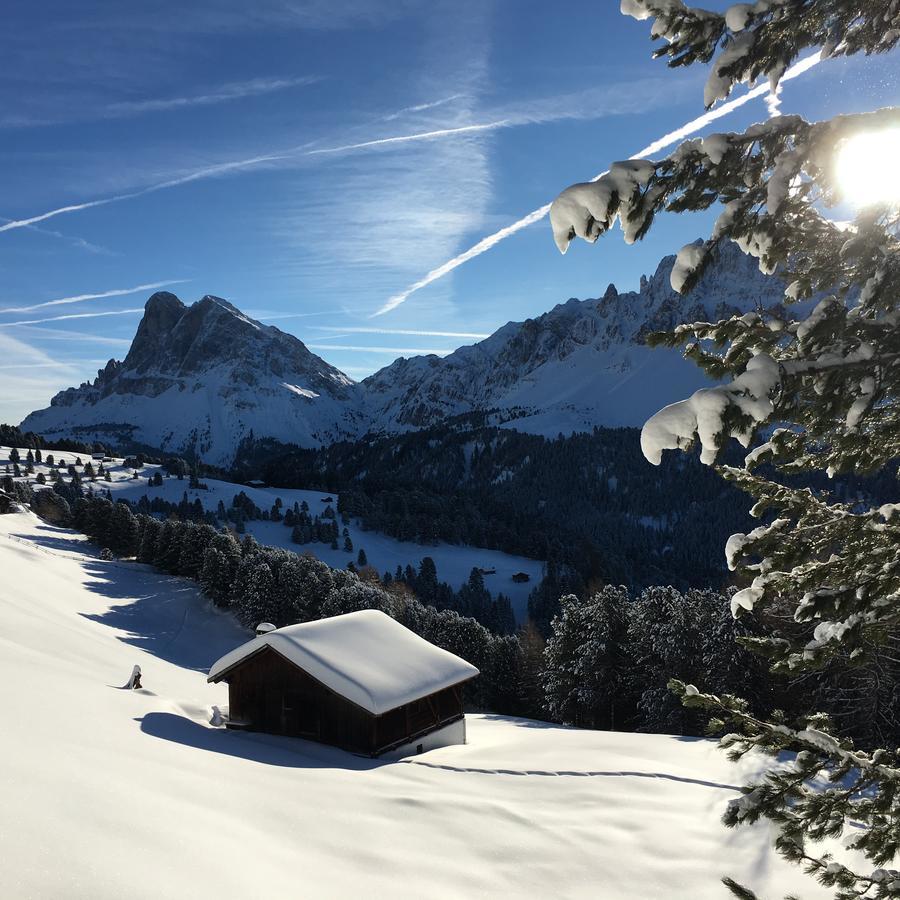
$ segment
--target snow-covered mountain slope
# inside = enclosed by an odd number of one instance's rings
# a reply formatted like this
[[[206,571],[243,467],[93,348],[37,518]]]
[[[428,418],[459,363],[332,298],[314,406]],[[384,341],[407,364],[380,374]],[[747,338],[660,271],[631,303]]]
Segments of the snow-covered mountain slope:
[[[692,293],[683,299],[668,286],[674,257],[664,258],[652,278],[642,278],[639,292],[618,293],[612,284],[601,299],[570,300],[538,318],[505,325],[487,339],[442,358],[434,355],[402,358],[358,384],[310,352],[297,338],[251,320],[224,300],[207,296],[188,308],[169,292],[151,296],[131,349],[122,363],[111,361],[94,382],[56,394],[48,408],[30,414],[20,426],[52,438],[71,437],[118,446],[141,444],[173,453],[196,452],[208,463],[229,465],[242,438],[252,434],[309,447],[371,432],[391,432],[426,427],[462,413],[497,410],[497,420],[524,431],[552,435],[607,426],[638,426],[660,408],[707,384],[704,374],[674,350],[646,346],[645,335],[687,321],[714,319],[783,301],[782,282],[760,273],[754,260],[727,243]]]
[[[248,318],[228,302],[208,295],[188,308],[172,293],[158,292],[149,299],[129,353],[122,363],[111,360],[92,383],[57,393],[48,408],[30,414],[23,423],[24,427],[51,437],[69,437],[112,444],[137,443],[175,453],[195,452],[213,464],[229,464],[241,439],[251,433],[311,447],[357,432],[353,425],[356,393],[351,379],[309,351],[299,339]]]
[[[368,409],[377,410],[376,421],[385,430],[430,426],[447,417],[477,410],[498,409],[514,428],[553,436],[598,426],[639,426],[660,408],[709,383],[701,371],[674,349],[647,347],[645,336],[683,322],[724,318],[736,312],[777,305],[783,300],[784,284],[759,272],[757,262],[728,243],[693,291],[685,298],[673,292],[668,281],[675,257],[663,258],[652,278],[642,278],[639,292],[620,293],[611,284],[601,299],[570,300],[538,318],[505,325],[486,340],[442,358],[431,356],[399,360],[362,382]]]
[[[827,897],[831,894],[775,855],[765,827],[728,832],[718,819],[756,763],[730,764],[712,742],[653,735],[590,732],[495,716],[468,715],[468,743],[400,761],[370,760],[300,740],[229,731],[209,725],[214,705],[227,709],[227,688],[206,683],[205,669],[220,655],[247,638],[228,616],[207,607],[190,584],[136,564],[101,560],[79,535],[41,523],[30,512],[0,516],[0,701],[4,716],[0,755],[0,832],[3,836],[0,897],[243,899],[253,897],[377,898],[582,897],[603,900],[632,896],[703,900],[722,897],[721,876],[728,873],[763,896]],[[142,667],[143,690],[122,690],[135,663]]]

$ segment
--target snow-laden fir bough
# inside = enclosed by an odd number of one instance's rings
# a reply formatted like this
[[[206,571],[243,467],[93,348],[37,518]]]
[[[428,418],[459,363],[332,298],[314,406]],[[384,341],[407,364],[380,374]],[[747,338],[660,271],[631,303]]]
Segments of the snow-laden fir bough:
[[[739,134],[718,134],[685,142],[665,160],[616,162],[599,181],[569,187],[551,206],[553,237],[563,253],[576,236],[593,243],[618,220],[628,243],[644,237],[658,213],[723,207],[708,241],[682,248],[671,276],[674,290],[689,292],[722,241],[732,241],[759,260],[760,270],[785,278],[785,310],[762,310],[716,322],[697,322],[654,337],[655,342],[678,347],[720,383],[658,412],[642,428],[642,450],[657,465],[663,451],[701,445],[701,459],[711,465],[731,437],[751,449],[741,467],[720,467],[722,475],[753,495],[762,526],[728,540],[728,564],[751,582],[731,601],[735,616],[765,610],[791,614],[803,637],[756,638],[752,642],[782,672],[812,670],[834,661],[858,662],[900,627],[900,505],[842,504],[787,477],[819,472],[869,474],[897,465],[900,454],[900,247],[896,238],[900,212],[888,204],[864,208],[849,227],[830,220],[821,211],[843,201],[836,162],[841,147],[855,135],[900,128],[900,109],[890,108],[810,123],[797,116],[776,116]],[[736,757],[754,749],[796,752],[790,764],[775,766],[728,808],[724,821],[731,826],[766,818],[778,824],[777,848],[843,897],[900,897],[900,765],[897,750],[859,750],[834,734],[826,718],[812,715],[799,724],[756,719],[740,698],[702,693],[695,686],[672,682],[683,703],[715,712],[714,728],[735,727],[721,742]],[[884,53],[900,40],[900,4],[895,0],[764,0],[733,5],[722,14],[687,7],[681,0],[621,0],[622,11],[638,19],[653,19],[652,36],[665,40],[655,55],[668,57],[669,65],[711,64],[703,102],[708,107],[727,97],[735,84],[767,79],[774,93],[784,73],[803,49],[819,47],[823,56]],[[809,843],[844,833],[849,847],[867,856],[870,870],[817,853]],[[746,889],[726,881],[737,896],[752,897]]]

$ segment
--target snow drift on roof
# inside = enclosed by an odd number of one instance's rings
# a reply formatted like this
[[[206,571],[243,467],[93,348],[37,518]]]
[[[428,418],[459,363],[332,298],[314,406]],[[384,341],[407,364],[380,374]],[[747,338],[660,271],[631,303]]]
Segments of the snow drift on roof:
[[[269,646],[332,690],[371,713],[378,715],[479,675],[478,669],[456,656],[419,637],[384,613],[376,610],[364,610],[302,624],[284,627],[258,636],[222,657],[210,668],[208,680],[215,681],[239,662]]]

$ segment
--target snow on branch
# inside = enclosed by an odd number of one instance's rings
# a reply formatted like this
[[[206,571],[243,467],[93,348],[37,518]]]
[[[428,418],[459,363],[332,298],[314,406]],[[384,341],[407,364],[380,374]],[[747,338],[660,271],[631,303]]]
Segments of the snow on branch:
[[[758,423],[765,422],[774,410],[772,396],[780,384],[781,377],[778,363],[766,354],[759,354],[750,360],[744,373],[725,386],[698,390],[691,397],[665,407],[647,421],[641,430],[641,449],[648,461],[655,465],[660,465],[663,449],[688,449],[698,437],[702,448],[700,460],[708,465],[714,463],[719,450],[729,436],[736,438],[747,447]]]
[[[621,13],[641,21],[652,19],[651,38],[665,42],[653,54],[658,57],[667,56],[671,67],[711,62],[711,71],[704,90],[704,102],[707,108],[726,98],[736,84],[752,84],[765,79],[774,93],[788,68],[804,49],[819,47],[823,57],[890,51],[900,39],[900,5],[870,0],[819,0],[815,3],[772,0],[732,4],[723,14],[689,6],[680,0],[620,0]]]

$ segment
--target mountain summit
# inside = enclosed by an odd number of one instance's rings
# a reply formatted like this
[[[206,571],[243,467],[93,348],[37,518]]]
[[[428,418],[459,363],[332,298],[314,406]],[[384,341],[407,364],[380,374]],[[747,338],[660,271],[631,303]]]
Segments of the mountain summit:
[[[313,447],[371,432],[401,431],[431,426],[451,416],[489,410],[510,427],[551,436],[605,426],[639,426],[658,409],[709,383],[702,372],[673,349],[647,347],[646,335],[686,321],[711,320],[782,303],[784,286],[777,278],[760,274],[755,261],[728,243],[689,296],[681,297],[668,285],[674,257],[664,257],[652,278],[642,277],[639,291],[621,293],[611,284],[600,299],[569,300],[537,318],[505,325],[488,338],[442,358],[434,355],[399,359],[359,384],[311,352],[298,338],[250,319],[225,300],[209,295],[188,307],[172,293],[160,292],[151,296],[129,352],[122,362],[111,360],[93,382],[59,392],[47,408],[30,414],[20,426],[51,438],[68,437],[126,447],[141,445],[173,453],[195,453],[213,464],[229,465],[241,440],[251,435]]]
[[[228,464],[241,440],[251,433],[312,447],[355,434],[355,384],[350,378],[308,350],[298,338],[252,320],[222,298],[207,296],[187,307],[172,293],[160,292],[150,297],[130,350],[122,363],[111,359],[93,382],[57,393],[48,408],[30,414],[23,423],[27,429],[54,436],[64,436],[122,446],[144,445],[175,453],[196,453],[212,463]]]

